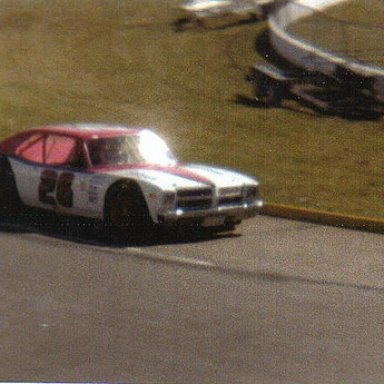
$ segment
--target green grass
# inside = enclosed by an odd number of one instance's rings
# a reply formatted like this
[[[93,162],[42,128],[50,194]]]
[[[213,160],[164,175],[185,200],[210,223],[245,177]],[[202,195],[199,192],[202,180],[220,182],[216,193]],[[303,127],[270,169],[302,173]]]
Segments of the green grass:
[[[97,121],[154,127],[163,134],[180,158],[186,161],[210,163],[238,169],[258,177],[262,183],[262,193],[267,201],[370,216],[384,217],[383,199],[384,135],[382,122],[359,122],[317,115],[293,102],[285,101],[286,109],[259,109],[235,103],[236,94],[251,96],[251,90],[243,78],[249,66],[261,59],[255,51],[255,39],[266,27],[265,23],[243,25],[205,31],[193,29],[176,34],[169,25],[176,17],[174,6],[179,3],[175,0],[36,0],[32,1],[2,0],[0,7],[0,116],[1,136],[35,125],[75,121]]]
[[[303,39],[333,53],[341,55],[345,55],[361,62],[382,66],[384,65],[384,6],[381,0],[372,0],[363,2],[360,0],[350,0],[348,1],[314,14],[299,21],[290,26],[289,30],[293,35]]]

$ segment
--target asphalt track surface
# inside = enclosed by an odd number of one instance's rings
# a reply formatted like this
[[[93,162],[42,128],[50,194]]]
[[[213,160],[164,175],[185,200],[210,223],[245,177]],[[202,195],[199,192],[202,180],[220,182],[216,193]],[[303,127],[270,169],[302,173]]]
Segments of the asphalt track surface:
[[[47,227],[33,224],[0,225],[0,291],[1,297],[0,336],[0,381],[108,381],[130,383],[382,383],[384,379],[384,306],[383,259],[384,237],[380,235],[260,216],[244,223],[231,235],[199,237],[184,237],[160,235],[150,241],[133,244],[109,244],[97,230],[89,230],[46,218]]]

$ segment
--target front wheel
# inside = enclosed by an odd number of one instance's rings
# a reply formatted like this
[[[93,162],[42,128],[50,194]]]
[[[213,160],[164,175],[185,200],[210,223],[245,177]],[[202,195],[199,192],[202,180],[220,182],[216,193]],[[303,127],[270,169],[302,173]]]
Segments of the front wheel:
[[[143,196],[137,186],[124,183],[115,187],[108,193],[105,205],[105,221],[110,233],[117,236],[119,240],[138,236],[144,234],[149,227],[151,222],[147,207]]]

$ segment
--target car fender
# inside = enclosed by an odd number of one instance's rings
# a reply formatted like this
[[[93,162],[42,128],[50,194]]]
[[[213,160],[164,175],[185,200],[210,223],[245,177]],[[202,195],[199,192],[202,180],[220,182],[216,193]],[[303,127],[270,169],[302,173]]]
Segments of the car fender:
[[[132,184],[137,187],[138,191],[141,195],[148,211],[150,217],[155,224],[158,220],[157,215],[161,208],[162,194],[162,189],[149,182],[133,177],[119,177],[108,184],[103,193],[104,197],[103,206],[103,217],[105,214],[105,206],[108,195],[111,190],[116,187],[120,184],[124,183],[128,184]]]

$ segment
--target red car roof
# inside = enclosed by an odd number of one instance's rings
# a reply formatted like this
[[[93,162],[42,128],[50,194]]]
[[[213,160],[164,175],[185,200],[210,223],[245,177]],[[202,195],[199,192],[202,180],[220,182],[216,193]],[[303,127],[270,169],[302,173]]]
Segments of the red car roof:
[[[123,126],[89,123],[84,123],[80,124],[76,124],[56,125],[31,128],[27,129],[7,138],[0,142],[0,152],[8,155],[12,155],[19,144],[22,142],[32,134],[36,133],[49,134],[58,134],[72,137],[84,141],[93,138],[109,137],[127,135],[137,135],[144,128],[128,128]]]
[[[80,124],[75,124],[57,125],[31,128],[23,132],[30,132],[32,131],[37,133],[39,132],[43,133],[62,134],[80,139],[85,140],[92,138],[106,137],[110,137],[124,135],[136,135],[143,129],[134,128],[130,128],[123,126],[102,124],[88,123],[90,124],[84,123]]]

